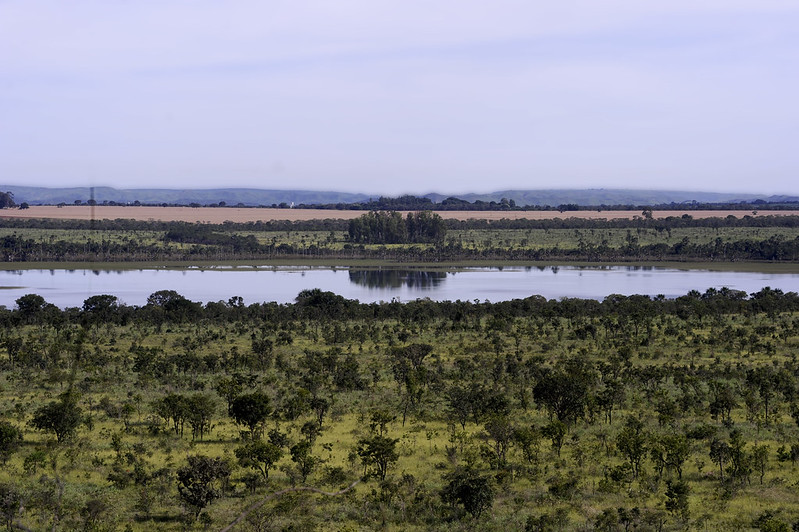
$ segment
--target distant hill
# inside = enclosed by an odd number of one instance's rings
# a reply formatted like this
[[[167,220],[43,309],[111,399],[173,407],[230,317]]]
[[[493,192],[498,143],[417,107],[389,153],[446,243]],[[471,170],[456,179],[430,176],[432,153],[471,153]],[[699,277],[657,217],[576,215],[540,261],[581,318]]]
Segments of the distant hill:
[[[337,192],[251,189],[243,188],[203,189],[117,189],[109,187],[94,187],[94,199],[100,204],[107,202],[130,204],[137,202],[144,204],[165,204],[188,205],[194,203],[202,205],[216,204],[223,202],[228,206],[234,206],[240,203],[246,206],[267,206],[292,203],[299,204],[352,203],[370,200],[369,195]],[[87,187],[63,188],[53,188],[0,185],[0,190],[12,192],[16,203],[26,202],[32,205],[65,203],[72,204],[77,200],[86,203],[91,197],[91,189]]]
[[[727,203],[750,202],[758,200],[771,201],[791,201],[789,196],[774,197],[766,195],[685,191],[641,190],[626,189],[540,189],[536,190],[508,190],[482,194],[461,194],[454,197],[471,202],[479,200],[487,202],[493,201],[498,202],[503,198],[514,201],[517,205],[556,206],[566,204],[575,204],[583,206],[616,205],[660,205],[674,203]],[[438,204],[449,196],[441,194],[429,194],[425,196]],[[793,201],[799,199],[794,196]]]
[[[621,189],[540,189],[536,190],[507,190],[481,194],[443,194],[433,193],[418,196],[439,203],[452,196],[467,201],[499,202],[503,199],[512,200],[519,206],[554,206],[572,204],[584,206],[615,205],[656,205],[693,203],[732,203],[761,201],[772,202],[799,202],[799,197],[730,193]],[[329,205],[362,203],[379,198],[379,194],[372,195],[327,191],[278,190],[241,188],[199,189],[119,189],[108,187],[94,187],[94,198],[98,204],[107,203],[131,204],[137,202],[144,204],[201,205],[211,205],[223,202],[229,207],[241,204],[246,206],[299,205]],[[0,191],[12,192],[17,204],[24,202],[32,205],[86,202],[92,197],[90,187],[54,188],[0,185]]]

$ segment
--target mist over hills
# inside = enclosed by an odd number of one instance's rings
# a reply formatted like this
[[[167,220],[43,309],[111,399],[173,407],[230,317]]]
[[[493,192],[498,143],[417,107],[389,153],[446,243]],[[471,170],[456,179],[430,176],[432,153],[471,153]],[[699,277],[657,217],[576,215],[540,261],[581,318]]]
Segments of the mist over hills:
[[[416,194],[437,203],[453,196],[465,201],[499,202],[503,199],[512,200],[519,206],[556,206],[566,204],[575,204],[583,206],[616,205],[660,205],[674,203],[731,203],[761,201],[772,202],[792,202],[799,201],[797,196],[685,191],[618,189],[558,189],[506,190],[487,193],[445,194],[440,193]],[[379,194],[364,194],[328,191],[288,190],[242,188],[194,189],[118,189],[110,187],[93,187],[94,200],[99,204],[107,203],[130,204],[137,202],[142,204],[197,205],[223,204],[228,206],[319,205],[349,204],[360,203],[379,198]],[[12,193],[17,204],[24,202],[32,205],[86,202],[92,198],[92,189],[88,187],[54,188],[7,185],[0,185],[0,190]]]

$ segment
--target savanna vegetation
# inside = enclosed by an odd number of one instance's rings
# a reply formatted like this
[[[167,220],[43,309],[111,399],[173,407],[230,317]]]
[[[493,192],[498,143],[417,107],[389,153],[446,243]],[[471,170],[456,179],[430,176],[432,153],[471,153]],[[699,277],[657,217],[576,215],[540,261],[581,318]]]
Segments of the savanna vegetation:
[[[200,305],[170,290],[153,293],[143,307],[122,306],[113,295],[91,296],[78,308],[58,309],[36,293],[20,297],[13,309],[0,309],[0,514],[3,526],[24,530],[219,530],[235,521],[234,530],[741,530],[791,530],[799,520],[799,361],[799,295],[766,288],[752,295],[730,290],[695,292],[673,299],[610,295],[604,301],[530,298],[493,304],[461,301],[360,304],[328,292],[305,290],[290,304],[263,303],[245,306],[240,298]]]

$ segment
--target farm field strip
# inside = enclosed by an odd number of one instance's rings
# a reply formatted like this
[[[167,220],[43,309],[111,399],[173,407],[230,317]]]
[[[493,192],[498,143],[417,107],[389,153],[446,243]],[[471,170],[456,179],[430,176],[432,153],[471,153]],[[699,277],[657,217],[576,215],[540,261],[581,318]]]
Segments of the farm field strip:
[[[581,245],[604,245],[615,247],[623,246],[630,237],[635,237],[640,245],[661,243],[674,244],[687,239],[690,243],[705,244],[721,239],[722,243],[742,240],[762,240],[770,238],[792,239],[797,236],[796,228],[772,227],[746,227],[696,228],[673,228],[667,231],[647,228],[639,229],[616,228],[606,229],[483,229],[449,230],[446,240],[472,249],[497,248],[538,249],[557,246],[562,249],[577,249]],[[45,243],[60,240],[79,243],[88,242],[98,243],[103,241],[121,243],[131,241],[153,244],[163,242],[165,231],[122,230],[106,230],[38,229],[0,228],[0,238],[12,235]],[[341,250],[347,242],[346,231],[313,231],[309,230],[287,231],[233,231],[229,232],[242,237],[254,236],[261,245],[274,245],[287,244],[300,247],[318,246]],[[434,244],[415,244],[422,248],[433,248]],[[381,245],[367,245],[366,248],[375,248]]]
[[[209,207],[161,207],[139,206],[122,207],[116,206],[73,206],[32,206],[26,210],[8,209],[0,210],[0,218],[46,218],[55,219],[102,220],[131,219],[143,221],[178,221],[219,224],[228,221],[237,223],[280,220],[303,221],[325,219],[355,219],[367,211],[349,210],[249,208]],[[533,220],[577,218],[582,219],[631,219],[642,216],[640,210],[620,211],[590,211],[436,211],[442,218],[459,220],[480,219],[489,220],[512,219],[529,219]],[[723,217],[732,216],[740,218],[754,215],[750,210],[696,210],[670,211],[653,211],[653,218],[679,217],[687,214],[695,218]],[[758,215],[798,215],[799,210],[781,210],[777,211],[763,211]]]

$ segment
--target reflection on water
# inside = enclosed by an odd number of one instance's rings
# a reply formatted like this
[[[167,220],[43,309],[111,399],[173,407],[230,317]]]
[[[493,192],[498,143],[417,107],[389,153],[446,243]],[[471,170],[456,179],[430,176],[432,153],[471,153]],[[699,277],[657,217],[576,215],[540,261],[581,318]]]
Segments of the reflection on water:
[[[399,269],[379,269],[357,270],[349,270],[349,278],[352,283],[369,288],[377,288],[394,289],[404,287],[416,289],[426,289],[438,287],[447,277],[447,273],[442,271],[403,270]]]
[[[678,297],[694,290],[704,293],[708,288],[740,290],[750,294],[764,287],[799,292],[799,274],[781,273],[689,270],[631,265],[620,266],[538,265],[532,267],[471,267],[448,271],[404,268],[280,267],[256,268],[191,268],[180,270],[30,270],[0,271],[0,305],[11,309],[19,297],[29,293],[41,294],[48,302],[61,307],[80,307],[88,297],[103,294],[115,295],[126,305],[145,305],[150,294],[160,290],[174,290],[192,301],[206,302],[227,301],[233,296],[241,296],[247,304],[268,301],[283,303],[293,302],[301,290],[316,288],[363,302],[406,301],[424,297],[436,300],[500,301],[539,295],[546,298],[588,298],[602,300],[609,294],[631,294],[663,295],[668,298]]]

